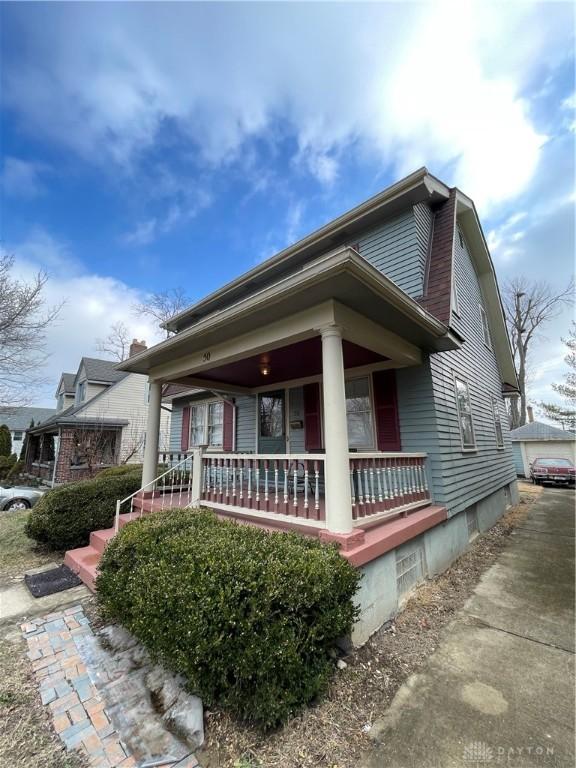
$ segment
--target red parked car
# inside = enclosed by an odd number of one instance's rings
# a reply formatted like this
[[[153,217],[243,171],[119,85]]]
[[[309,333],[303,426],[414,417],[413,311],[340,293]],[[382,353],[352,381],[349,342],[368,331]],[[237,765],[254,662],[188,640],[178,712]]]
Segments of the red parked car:
[[[546,482],[564,485],[575,485],[576,469],[571,461],[565,458],[537,458],[532,463],[530,467],[530,477],[533,483],[538,484],[542,484]]]

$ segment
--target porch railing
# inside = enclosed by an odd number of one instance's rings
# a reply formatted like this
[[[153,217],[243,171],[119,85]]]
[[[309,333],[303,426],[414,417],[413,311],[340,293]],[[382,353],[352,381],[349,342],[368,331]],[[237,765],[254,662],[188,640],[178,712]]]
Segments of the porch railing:
[[[187,506],[190,502],[192,490],[192,481],[193,455],[188,453],[164,452],[159,455],[160,465],[168,467],[153,480],[123,499],[117,500],[114,527],[117,533],[119,529],[120,515],[124,513],[133,513],[135,497],[140,496],[139,514],[142,514],[144,506],[143,501],[151,500],[151,506],[162,510],[171,506],[177,507]],[[159,499],[159,506],[154,503]]]
[[[386,512],[395,513],[418,503],[431,500],[425,465],[426,453],[362,453],[350,455],[350,473],[352,504],[352,515],[355,520]]]
[[[283,455],[273,454],[222,454],[204,454],[202,461],[201,499],[206,502],[229,507],[297,517],[303,520],[323,521],[325,517],[324,502],[324,455],[298,454]]]
[[[190,453],[164,452],[159,455],[160,465],[165,468],[158,477],[131,495],[117,502],[115,527],[117,531],[122,511],[134,512],[134,499],[139,495],[139,515],[146,506],[149,511],[203,504],[219,509],[267,518],[296,518],[297,524],[326,527],[325,458],[323,454],[268,454],[204,453],[197,449]],[[431,498],[425,464],[427,455],[423,453],[378,453],[349,453],[349,474],[353,521],[360,526],[367,520],[396,515],[429,502]]]

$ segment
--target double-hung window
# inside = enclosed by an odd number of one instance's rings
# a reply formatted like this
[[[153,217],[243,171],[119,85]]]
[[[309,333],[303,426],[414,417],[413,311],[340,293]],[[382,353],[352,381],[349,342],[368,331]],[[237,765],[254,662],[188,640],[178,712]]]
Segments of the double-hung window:
[[[461,436],[462,448],[469,450],[476,447],[471,404],[468,384],[463,378],[455,377],[455,390],[460,431]]]
[[[348,379],[345,384],[346,400],[346,410],[349,448],[369,449],[374,447],[374,440],[373,417],[369,383],[369,378]]]
[[[494,420],[496,439],[496,443],[498,448],[503,448],[504,446],[503,436],[502,419],[499,404],[498,398],[496,396],[492,396],[492,402],[493,408]]]
[[[193,404],[190,408],[190,446],[195,447],[201,445],[207,445],[211,448],[222,448],[223,444],[223,401],[214,401],[216,402]]]

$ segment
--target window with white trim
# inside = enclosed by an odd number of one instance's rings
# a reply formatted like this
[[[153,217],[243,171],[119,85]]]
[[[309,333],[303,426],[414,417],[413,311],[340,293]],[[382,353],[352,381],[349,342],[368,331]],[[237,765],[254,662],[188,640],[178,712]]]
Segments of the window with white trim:
[[[461,439],[463,449],[473,449],[476,447],[471,405],[468,383],[463,378],[455,377],[455,390]]]
[[[491,349],[491,339],[490,334],[486,312],[480,304],[479,308],[484,339],[486,346]]]
[[[498,448],[504,448],[503,434],[502,419],[499,404],[498,398],[496,396],[492,396],[492,400],[494,420],[496,439],[496,443]]]
[[[82,381],[78,383],[77,388],[77,402],[80,403],[84,401],[86,393],[86,381]]]
[[[346,411],[349,448],[369,449],[374,447],[374,437],[372,404],[368,377],[351,379],[345,381],[346,405]]]
[[[211,448],[222,448],[223,444],[223,401],[214,401],[207,403],[201,403],[190,405],[190,446],[195,447],[202,445],[207,445]]]

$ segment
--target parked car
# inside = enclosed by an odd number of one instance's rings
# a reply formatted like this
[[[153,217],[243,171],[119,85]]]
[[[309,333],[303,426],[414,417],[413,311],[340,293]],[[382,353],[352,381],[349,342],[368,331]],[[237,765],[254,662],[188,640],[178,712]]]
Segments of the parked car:
[[[573,464],[569,459],[563,458],[536,458],[532,463],[530,467],[530,477],[533,483],[538,484],[542,484],[545,482],[564,485],[575,485],[576,469]]]
[[[0,510],[5,511],[13,511],[31,508],[43,495],[44,491],[33,488],[25,487],[4,487],[0,486]]]

